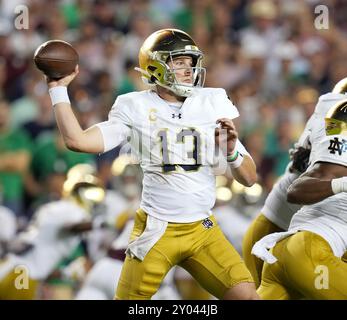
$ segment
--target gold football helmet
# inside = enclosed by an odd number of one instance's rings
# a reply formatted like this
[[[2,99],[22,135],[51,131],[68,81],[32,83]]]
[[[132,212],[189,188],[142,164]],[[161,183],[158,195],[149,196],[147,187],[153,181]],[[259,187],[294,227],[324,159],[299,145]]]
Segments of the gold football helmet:
[[[104,201],[105,195],[105,190],[101,182],[95,175],[96,171],[94,167],[90,165],[86,164],[78,164],[70,169],[67,174],[67,179],[64,183],[63,188],[63,197],[72,199],[80,206],[87,210],[89,213],[93,213],[95,207]]]
[[[142,173],[139,165],[137,160],[131,156],[127,154],[123,154],[116,158],[113,163],[111,170],[113,177],[111,181],[113,188],[117,190],[129,201],[134,199],[140,197],[142,186]]]
[[[206,70],[202,66],[203,54],[189,35],[181,30],[175,29],[162,29],[151,34],[144,42],[139,53],[139,68],[134,68],[142,74],[142,78],[147,84],[158,85],[170,90],[179,96],[187,97],[192,94],[194,88],[203,86],[205,79]],[[170,69],[167,61],[172,61],[173,58],[178,56],[190,56],[193,60],[192,70],[193,78],[192,84],[183,84],[178,82],[175,75],[175,69]]]
[[[325,118],[325,127],[326,135],[339,135],[341,134],[347,136],[347,100],[343,100],[343,101],[338,103],[329,110]]]

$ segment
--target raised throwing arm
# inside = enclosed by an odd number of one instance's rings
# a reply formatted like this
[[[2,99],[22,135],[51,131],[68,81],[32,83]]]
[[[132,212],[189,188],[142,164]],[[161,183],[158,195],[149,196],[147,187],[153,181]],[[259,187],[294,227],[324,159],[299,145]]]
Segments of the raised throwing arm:
[[[52,102],[54,106],[54,111],[57,124],[66,146],[71,150],[80,152],[91,153],[101,153],[110,149],[110,145],[114,147],[124,140],[129,129],[122,123],[117,123],[117,120],[103,122],[103,128],[107,128],[105,132],[109,133],[113,139],[112,143],[108,142],[107,147],[105,144],[105,137],[102,131],[98,125],[95,125],[85,130],[82,129],[71,107],[70,101],[67,92],[67,87],[77,75],[79,71],[77,65],[75,71],[71,74],[61,79],[54,81],[47,79],[47,81]]]

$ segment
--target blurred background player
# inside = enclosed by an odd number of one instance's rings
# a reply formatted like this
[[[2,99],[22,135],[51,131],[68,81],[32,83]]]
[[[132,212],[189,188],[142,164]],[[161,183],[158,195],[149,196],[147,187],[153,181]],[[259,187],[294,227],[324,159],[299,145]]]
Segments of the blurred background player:
[[[112,176],[111,181],[111,188],[105,189],[105,198],[101,207],[98,213],[94,218],[95,223],[105,227],[92,230],[87,234],[85,238],[88,256],[93,263],[106,256],[112,242],[120,235],[128,221],[133,219],[140,202],[142,188],[141,187],[141,170],[138,165],[130,155],[124,154],[118,157],[113,162],[111,169]],[[96,174],[95,168],[92,168],[93,173]]]
[[[104,190],[95,176],[84,174],[76,179],[70,177],[65,183],[65,197],[60,200],[46,204],[38,209],[33,218],[26,231],[19,234],[14,241],[11,242],[7,249],[8,253],[5,257],[0,269],[0,295],[1,299],[33,299],[37,297],[36,292],[39,282],[47,279],[54,270],[60,261],[70,255],[80,242],[82,233],[93,228],[92,216],[95,206],[103,201],[104,195]],[[28,283],[26,288],[18,288],[16,285],[18,277],[18,267],[23,270],[24,283]]]

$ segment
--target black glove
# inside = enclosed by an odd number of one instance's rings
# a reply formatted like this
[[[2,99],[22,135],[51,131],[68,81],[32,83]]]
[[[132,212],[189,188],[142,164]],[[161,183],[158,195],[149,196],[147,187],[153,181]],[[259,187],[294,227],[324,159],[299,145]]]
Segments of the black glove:
[[[290,149],[289,151],[290,157],[292,161],[292,164],[289,170],[292,173],[296,172],[301,174],[301,173],[305,172],[309,164],[309,160],[311,149],[307,149],[303,147],[299,146],[297,148],[297,145],[294,149]]]

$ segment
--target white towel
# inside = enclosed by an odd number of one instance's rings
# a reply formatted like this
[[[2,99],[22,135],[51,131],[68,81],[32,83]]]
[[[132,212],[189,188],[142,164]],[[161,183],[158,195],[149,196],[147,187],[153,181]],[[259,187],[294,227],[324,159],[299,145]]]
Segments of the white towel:
[[[129,244],[127,248],[126,253],[133,257],[134,256],[142,261],[146,255],[149,251],[162,236],[165,233],[168,223],[167,221],[160,220],[147,214],[146,227],[143,233],[137,238],[131,242]]]
[[[255,243],[252,249],[251,253],[266,262],[270,264],[276,263],[277,259],[269,250],[275,246],[277,242],[296,233],[298,231],[296,230],[289,230],[291,231],[283,232],[279,232],[270,234],[262,238],[262,239]]]

